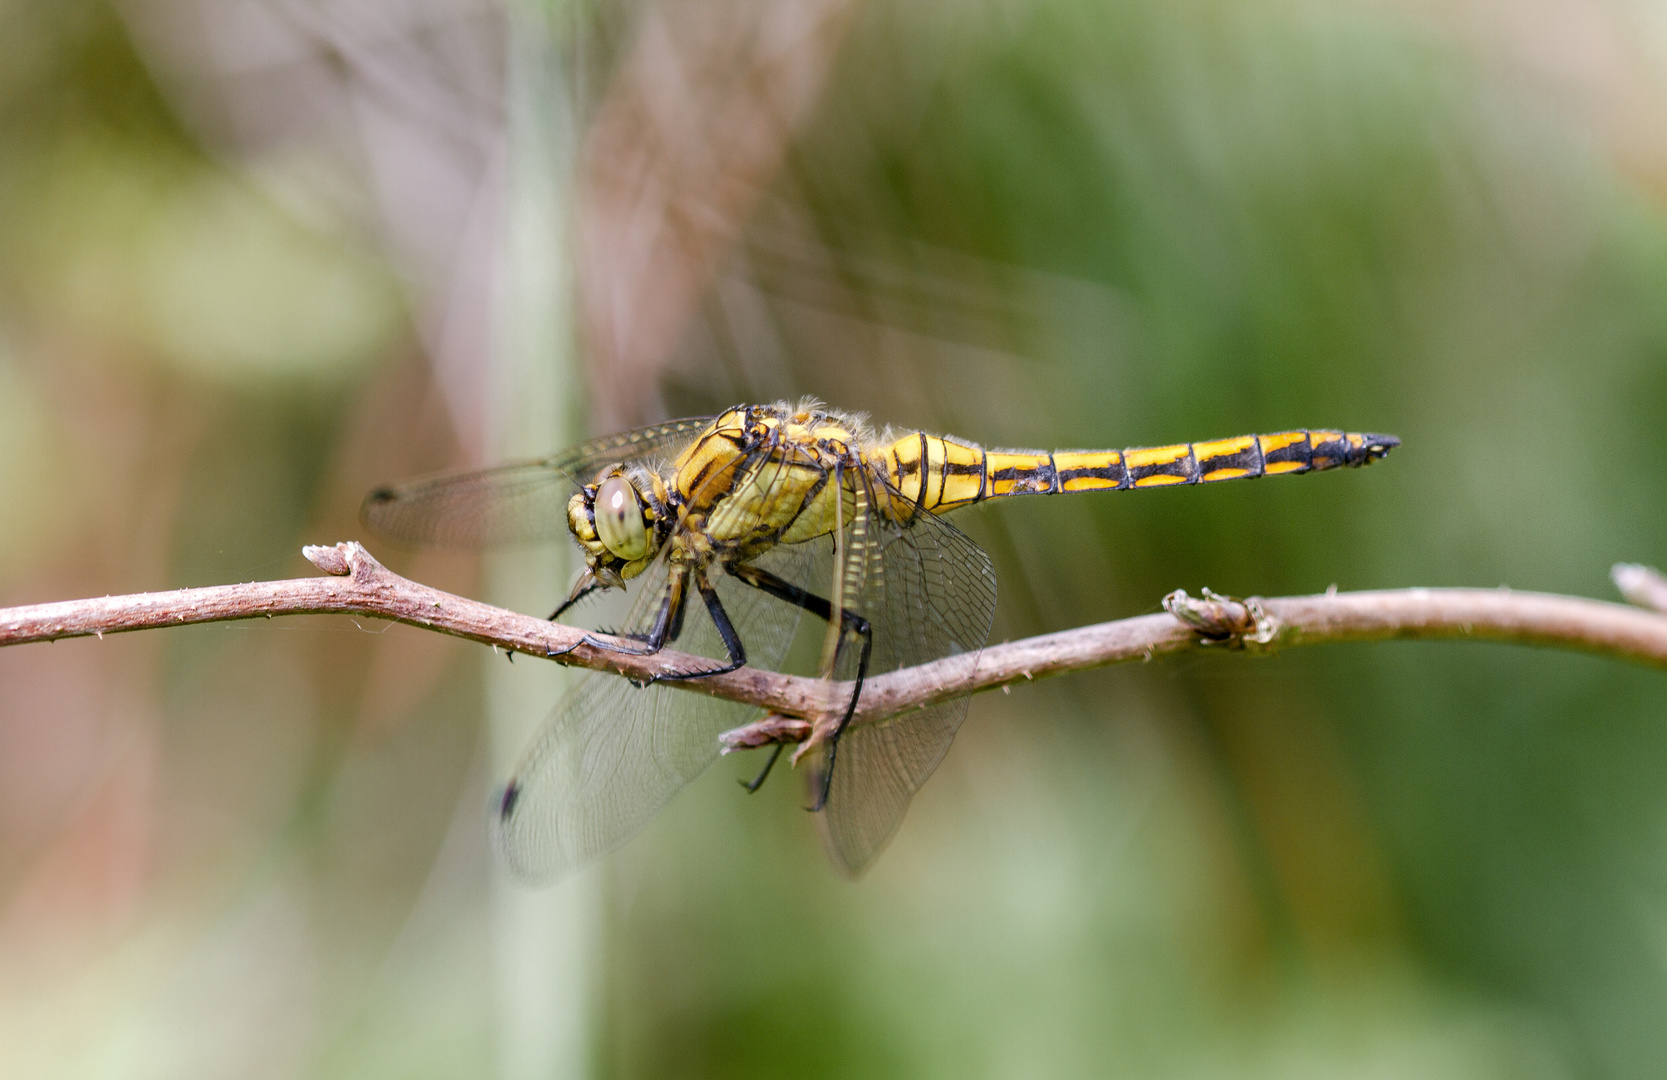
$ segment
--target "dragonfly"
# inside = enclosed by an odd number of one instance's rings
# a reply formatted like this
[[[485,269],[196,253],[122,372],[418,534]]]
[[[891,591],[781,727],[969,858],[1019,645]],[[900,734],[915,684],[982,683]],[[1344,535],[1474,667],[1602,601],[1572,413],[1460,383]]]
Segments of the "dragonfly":
[[[862,874],[894,835],[912,798],[943,759],[967,712],[967,694],[876,722],[854,723],[866,679],[955,655],[975,660],[990,631],[997,597],[990,557],[943,515],[999,498],[1202,484],[1367,465],[1400,444],[1395,436],[1316,428],[1121,451],[988,449],[960,438],[870,426],[866,418],[807,401],[750,405],[601,438],[546,458],[419,480],[371,492],[362,507],[366,525],[389,539],[472,548],[571,536],[583,553],[584,567],[554,619],[610,590],[628,589],[629,609],[621,626],[583,639],[599,649],[642,655],[674,646],[711,662],[638,684],[609,673],[588,672],[554,708],[503,790],[495,815],[496,846],[513,871],[529,880],[548,880],[596,859],[639,832],[674,795],[714,761],[753,708],[673,687],[748,665],[779,669],[806,613],[822,625],[817,674],[830,689],[830,707],[794,755],[811,752],[812,807],[830,860],[847,877]],[[778,741],[749,791],[761,785],[784,748]]]

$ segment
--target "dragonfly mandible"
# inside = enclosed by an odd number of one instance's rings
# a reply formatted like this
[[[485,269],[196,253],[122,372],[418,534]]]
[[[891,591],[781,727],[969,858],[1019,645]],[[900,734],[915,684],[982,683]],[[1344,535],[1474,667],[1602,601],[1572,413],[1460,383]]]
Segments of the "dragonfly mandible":
[[[472,547],[572,536],[584,553],[585,567],[554,618],[606,589],[635,589],[625,623],[607,637],[586,637],[597,648],[648,654],[674,644],[713,663],[641,687],[609,673],[588,672],[553,711],[503,791],[495,821],[499,849],[513,869],[527,879],[549,878],[595,859],[633,835],[724,749],[719,735],[745,721],[750,707],[668,687],[743,666],[779,667],[804,612],[827,624],[818,675],[851,690],[813,730],[812,805],[831,861],[849,877],[863,872],[894,834],[911,799],[945,755],[967,711],[965,694],[885,721],[852,725],[865,678],[983,648],[995,610],[995,577],[988,554],[941,515],[991,499],[1192,484],[1366,465],[1400,444],[1394,436],[1307,429],[1142,449],[1045,451],[985,449],[967,441],[910,430],[875,432],[863,418],[808,401],[732,408],[715,417],[686,419],[595,440],[553,457],[378,489],[365,500],[363,518],[376,532],[405,541]],[[756,789],[782,750],[779,743],[750,789]]]

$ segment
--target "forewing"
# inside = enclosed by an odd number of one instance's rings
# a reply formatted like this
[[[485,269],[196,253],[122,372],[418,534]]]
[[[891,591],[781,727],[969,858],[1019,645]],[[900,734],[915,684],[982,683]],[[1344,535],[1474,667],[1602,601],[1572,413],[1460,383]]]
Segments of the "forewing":
[[[675,456],[710,422],[710,418],[692,418],[596,439],[550,457],[476,471],[423,478],[371,492],[361,508],[365,524],[381,535],[405,542],[461,548],[472,548],[555,539],[567,536],[566,505],[571,494],[606,464],[637,461],[656,462]]]
[[[507,864],[520,876],[531,881],[550,880],[600,857],[640,831],[672,796],[702,772],[719,753],[718,733],[745,722],[746,707],[661,684],[639,689],[620,676],[590,672],[557,707],[510,782],[497,819],[498,846]]]
[[[674,457],[692,442],[703,429],[710,425],[714,416],[685,418],[627,432],[600,437],[557,454],[548,459],[549,469],[570,474],[576,484],[587,482],[604,465],[619,461],[649,461]]]
[[[878,542],[859,571],[865,575],[862,610],[873,626],[874,644],[869,673],[876,675],[956,655],[965,655],[965,679],[972,679],[978,652],[987,641],[995,606],[995,576],[987,553],[954,526],[928,513],[903,526],[871,511],[868,519]],[[853,725],[841,739],[825,812],[819,816],[824,843],[834,864],[849,877],[859,875],[892,838],[912,798],[941,761],[966,714],[968,699],[963,696],[877,723]],[[853,678],[856,649],[846,649],[837,678]]]
[[[720,752],[719,733],[748,722],[759,710],[661,682],[641,689],[611,673],[587,673],[553,711],[509,782],[497,819],[497,845],[514,872],[530,880],[549,880],[599,857],[644,828],[671,797],[708,767]],[[793,637],[800,609],[755,590],[713,568],[712,582],[754,666],[777,667]],[[726,655],[703,603],[693,591],[676,649],[717,659]],[[667,570],[663,559],[646,573],[624,630],[647,632],[666,588]],[[798,563],[807,553],[792,548],[768,553],[770,568],[785,575],[799,575]]]

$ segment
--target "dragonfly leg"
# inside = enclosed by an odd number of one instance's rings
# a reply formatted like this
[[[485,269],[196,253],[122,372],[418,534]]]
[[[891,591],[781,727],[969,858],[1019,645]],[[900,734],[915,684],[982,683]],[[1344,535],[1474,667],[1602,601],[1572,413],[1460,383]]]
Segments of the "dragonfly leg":
[[[854,634],[863,640],[852,695],[844,714],[828,739],[829,752],[820,790],[814,806],[807,808],[815,813],[825,806],[830,788],[838,742],[855,713],[870,659],[873,639],[872,628],[867,619],[849,610],[841,610],[842,649],[844,635]],[[756,566],[744,564],[731,564],[725,567],[734,577],[768,594],[798,606],[827,621],[832,619],[832,604],[827,600]]]
[[[728,662],[717,667],[695,671],[661,673],[650,678],[643,685],[659,681],[686,680],[724,674],[738,669],[746,664],[745,649],[727,614],[717,593],[702,570],[695,570],[694,574],[696,586],[699,591],[728,654]],[[682,624],[682,614],[680,610],[673,619],[670,635],[674,639]]]
[[[576,643],[563,649],[547,652],[548,657],[566,655],[584,644],[603,651],[627,655],[642,656],[653,655],[663,649],[674,628],[681,627],[682,608],[685,600],[688,571],[684,570],[670,578],[650,633],[613,635],[642,643],[641,649],[623,646],[616,640],[607,640],[586,632]]]
[[[857,624],[853,629],[863,639],[851,698],[843,716],[828,739],[828,757],[819,795],[814,806],[810,807],[811,812],[819,812],[825,807],[830,791],[839,740],[853,718],[862,689],[871,655],[873,639],[872,628],[868,621],[860,616],[851,616]]]
[[[603,588],[602,584],[593,582],[570,597],[555,609],[549,617],[547,621],[555,621],[568,610],[587,597]]]
[[[655,643],[653,635],[621,633],[612,634],[604,629],[597,632],[609,636],[599,637],[587,632],[575,643],[565,648],[547,651],[546,658],[552,658],[565,655],[574,651],[581,646],[589,646],[602,651],[633,656],[648,656],[659,652],[664,646],[664,642]],[[620,640],[638,641],[644,645],[641,649],[635,649],[622,646]]]
[[[681,635],[688,607],[687,603],[680,602],[673,611],[665,641],[676,642]]]
[[[767,762],[762,769],[752,781],[737,781],[750,793],[756,793],[765,781],[782,753],[786,744],[778,742],[774,747]]]

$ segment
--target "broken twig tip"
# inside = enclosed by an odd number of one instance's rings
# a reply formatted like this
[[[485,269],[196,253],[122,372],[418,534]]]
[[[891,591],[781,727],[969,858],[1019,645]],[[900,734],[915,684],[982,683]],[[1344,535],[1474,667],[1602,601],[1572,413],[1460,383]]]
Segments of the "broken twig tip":
[[[345,576],[351,573],[351,567],[348,556],[348,543],[329,546],[308,545],[303,547],[303,555],[322,572],[334,576]]]
[[[1640,564],[1620,563],[1612,568],[1611,579],[1624,599],[1635,606],[1667,614],[1667,578],[1654,568]]]
[[[735,751],[779,743],[802,743],[812,735],[814,725],[809,721],[801,718],[784,716],[778,713],[769,713],[754,722],[721,734],[719,738],[723,748],[721,753],[727,754]]]

